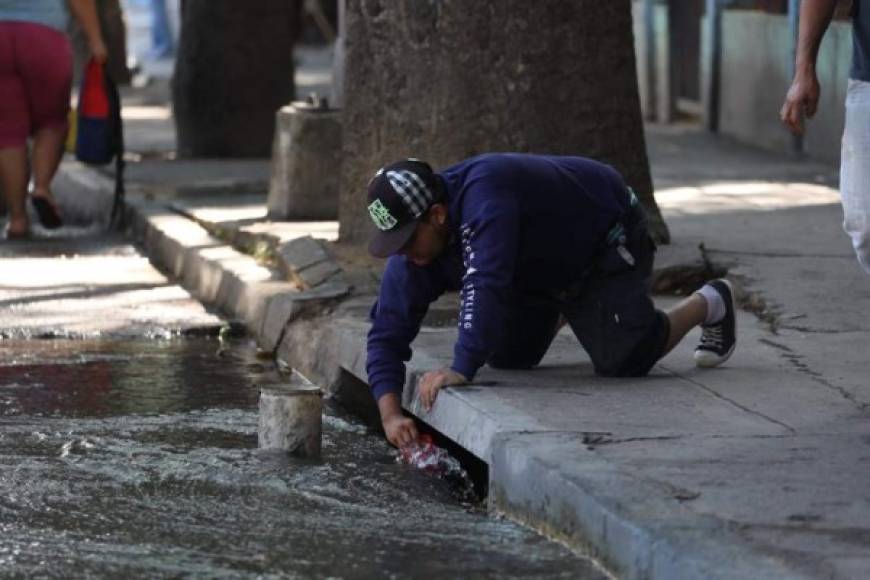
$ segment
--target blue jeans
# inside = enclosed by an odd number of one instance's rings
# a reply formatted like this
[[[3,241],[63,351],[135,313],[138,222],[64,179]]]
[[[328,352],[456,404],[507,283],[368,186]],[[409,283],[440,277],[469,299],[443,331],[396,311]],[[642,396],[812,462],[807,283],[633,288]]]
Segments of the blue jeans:
[[[865,270],[870,274],[870,82],[849,80],[846,102],[846,121],[842,144],[840,188],[844,213],[843,228],[850,237],[858,260]]]
[[[166,0],[150,0],[151,18],[151,31],[152,45],[151,56],[155,58],[163,58],[171,56],[174,52],[174,44],[167,11]]]

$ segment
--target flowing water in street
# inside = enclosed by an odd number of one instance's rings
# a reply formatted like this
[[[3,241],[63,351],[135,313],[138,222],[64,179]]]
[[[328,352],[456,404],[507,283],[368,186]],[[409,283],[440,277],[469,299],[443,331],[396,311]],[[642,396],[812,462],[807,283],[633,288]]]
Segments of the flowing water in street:
[[[217,339],[182,338],[167,340],[108,341],[66,340],[0,340],[0,574],[4,577],[258,577],[307,578],[422,577],[600,578],[605,576],[585,559],[521,526],[487,515],[482,508],[461,503],[445,483],[395,462],[395,453],[384,440],[332,405],[326,406],[322,460],[308,461],[257,451],[257,385],[282,380],[271,362],[258,359],[253,346],[242,340],[225,349]]]

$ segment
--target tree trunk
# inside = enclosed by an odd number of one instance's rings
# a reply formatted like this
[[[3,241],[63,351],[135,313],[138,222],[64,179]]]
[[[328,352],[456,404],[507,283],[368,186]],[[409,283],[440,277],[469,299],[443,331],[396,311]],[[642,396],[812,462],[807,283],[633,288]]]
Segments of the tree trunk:
[[[640,196],[650,215],[653,234],[660,241],[668,241],[668,232],[653,197],[638,95],[630,0],[502,0],[498,3],[469,0],[347,0],[344,132],[344,148],[340,210],[340,240],[354,244],[362,243],[371,231],[365,207],[365,185],[379,165],[406,156],[423,158],[438,168],[486,151],[513,151],[588,156],[613,165]]]
[[[184,0],[182,7],[182,25],[172,89],[179,155],[185,157],[269,157],[271,150],[276,111],[294,98],[293,46],[298,35],[301,0],[257,0],[249,3],[236,0]]]

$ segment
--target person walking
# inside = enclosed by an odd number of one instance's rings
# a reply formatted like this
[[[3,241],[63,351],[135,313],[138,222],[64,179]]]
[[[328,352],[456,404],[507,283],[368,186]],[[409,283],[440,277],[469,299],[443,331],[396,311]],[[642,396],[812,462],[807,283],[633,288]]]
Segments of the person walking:
[[[59,165],[68,128],[72,74],[72,51],[66,32],[69,9],[85,32],[92,57],[102,63],[106,61],[107,51],[101,34],[94,0],[58,0],[0,0],[0,183],[8,209],[7,238],[22,238],[29,235],[30,226],[26,209],[28,186],[31,186],[30,198],[41,224],[47,228],[58,228],[62,222],[50,185]],[[28,155],[27,140],[32,138],[32,149]]]
[[[377,301],[370,312],[372,325],[367,338],[367,374],[388,441],[400,447],[417,440],[415,423],[402,414],[400,403],[411,346],[430,303],[447,290],[462,291],[452,366],[427,372],[420,380],[418,394],[425,410],[431,409],[441,388],[469,382],[484,363],[496,368],[530,369],[540,362],[562,324],[568,324],[591,359],[596,374],[607,376],[643,376],[693,328],[701,324],[704,332],[694,354],[697,366],[714,367],[729,359],[736,345],[735,305],[730,284],[722,279],[710,282],[666,313],[656,309],[649,295],[655,247],[649,234],[646,215],[634,193],[615,169],[588,158],[503,153],[475,156],[436,173],[427,163],[412,159],[394,163],[379,170],[368,186],[368,212],[377,229],[368,247],[373,257],[388,258]]]
[[[166,0],[149,0],[150,19],[151,31],[151,50],[149,54],[150,58],[156,60],[168,59],[174,55],[175,47]]]
[[[853,26],[853,60],[847,88],[845,125],[841,153],[840,189],[844,215],[843,228],[850,237],[858,262],[870,274],[870,0],[853,0],[852,8]],[[780,113],[782,122],[796,135],[804,132],[804,119],[813,117],[817,109],[820,96],[820,85],[815,71],[820,44],[834,14],[838,0],[802,0],[800,8],[800,20],[794,79],[788,91]]]

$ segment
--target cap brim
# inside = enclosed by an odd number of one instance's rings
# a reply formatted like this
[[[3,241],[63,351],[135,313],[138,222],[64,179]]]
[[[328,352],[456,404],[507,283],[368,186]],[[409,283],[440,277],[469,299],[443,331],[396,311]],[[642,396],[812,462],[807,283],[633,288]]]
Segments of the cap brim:
[[[386,258],[396,253],[406,244],[413,234],[418,224],[418,220],[414,220],[393,230],[387,231],[377,231],[371,239],[368,246],[368,250],[371,255],[378,258]]]

